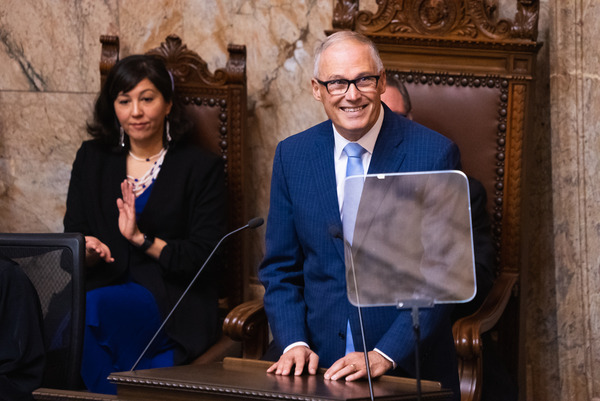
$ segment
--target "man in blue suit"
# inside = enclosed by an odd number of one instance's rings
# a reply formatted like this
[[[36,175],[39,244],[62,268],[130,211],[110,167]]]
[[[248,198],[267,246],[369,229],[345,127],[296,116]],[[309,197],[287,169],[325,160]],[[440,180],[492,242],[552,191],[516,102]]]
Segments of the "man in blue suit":
[[[282,356],[268,371],[283,375],[300,375],[306,368],[310,374],[315,374],[318,366],[328,367],[325,379],[351,381],[367,376],[357,309],[347,300],[341,214],[344,208],[344,180],[348,157],[344,150],[347,143],[356,142],[365,150],[360,159],[367,173],[385,173],[458,169],[460,156],[456,145],[443,136],[394,113],[380,101],[380,96],[385,90],[385,71],[377,50],[369,39],[353,31],[341,31],[328,37],[316,52],[312,88],[315,99],[322,102],[329,120],[279,142],[274,159],[266,240],[266,253],[258,275],[265,288],[264,302],[276,346],[282,351]],[[410,310],[399,310],[394,307],[369,307],[362,310],[371,374],[373,378],[388,373],[415,377],[415,343]],[[451,306],[438,306],[421,310],[421,378],[440,381],[458,397],[458,372],[450,322]]]

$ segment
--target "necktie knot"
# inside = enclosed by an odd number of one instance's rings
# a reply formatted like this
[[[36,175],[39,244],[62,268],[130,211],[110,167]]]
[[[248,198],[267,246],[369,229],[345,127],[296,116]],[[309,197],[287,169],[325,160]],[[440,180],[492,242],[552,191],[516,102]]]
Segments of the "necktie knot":
[[[357,143],[350,142],[344,147],[344,151],[348,157],[348,162],[346,172],[346,176],[357,175],[362,175],[364,171],[362,164],[361,156],[366,150],[362,146]]]
[[[358,157],[360,158],[365,151],[365,149],[360,145],[358,143],[350,142],[345,146],[344,151],[347,155],[349,157]]]

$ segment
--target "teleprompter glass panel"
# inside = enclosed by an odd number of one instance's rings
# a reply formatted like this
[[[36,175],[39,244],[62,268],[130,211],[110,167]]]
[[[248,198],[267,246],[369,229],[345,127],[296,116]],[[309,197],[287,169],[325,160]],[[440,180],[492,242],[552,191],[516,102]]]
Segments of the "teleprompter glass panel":
[[[452,303],[467,302],[473,298],[476,290],[468,179],[461,171],[436,171],[432,172],[381,174],[347,177],[345,185],[348,189],[350,180],[364,180],[360,204],[357,212],[352,244],[345,240],[345,249],[347,289],[350,302],[356,306],[381,306],[385,305],[410,306],[415,304]],[[350,217],[342,216],[342,221],[349,221]]]

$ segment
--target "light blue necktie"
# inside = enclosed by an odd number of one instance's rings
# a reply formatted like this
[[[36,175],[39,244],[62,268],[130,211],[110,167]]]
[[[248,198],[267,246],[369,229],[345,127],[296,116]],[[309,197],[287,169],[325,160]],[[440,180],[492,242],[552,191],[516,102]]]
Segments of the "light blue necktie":
[[[361,177],[345,181],[343,208],[343,229],[344,237],[351,245],[352,241],[356,218],[364,182]],[[357,143],[349,143],[345,146],[344,151],[348,157],[346,172],[346,176],[364,175],[364,170],[361,157],[366,150]],[[348,320],[347,324],[346,347],[346,354],[350,353],[355,351],[350,324]]]
[[[356,178],[345,181],[343,211],[343,229],[344,237],[351,245],[352,242],[357,212],[360,201],[364,180]],[[361,157],[365,150],[362,146],[357,143],[349,143],[345,146],[344,151],[348,157],[346,172],[346,177],[360,175],[364,175],[364,170]]]

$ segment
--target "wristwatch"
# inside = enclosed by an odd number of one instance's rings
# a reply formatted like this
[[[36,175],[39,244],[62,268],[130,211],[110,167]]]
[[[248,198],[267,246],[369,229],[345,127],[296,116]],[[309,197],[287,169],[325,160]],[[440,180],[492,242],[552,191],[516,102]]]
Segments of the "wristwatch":
[[[140,250],[144,252],[145,252],[151,247],[155,240],[155,237],[152,236],[147,234],[144,234],[144,242],[139,247]]]

